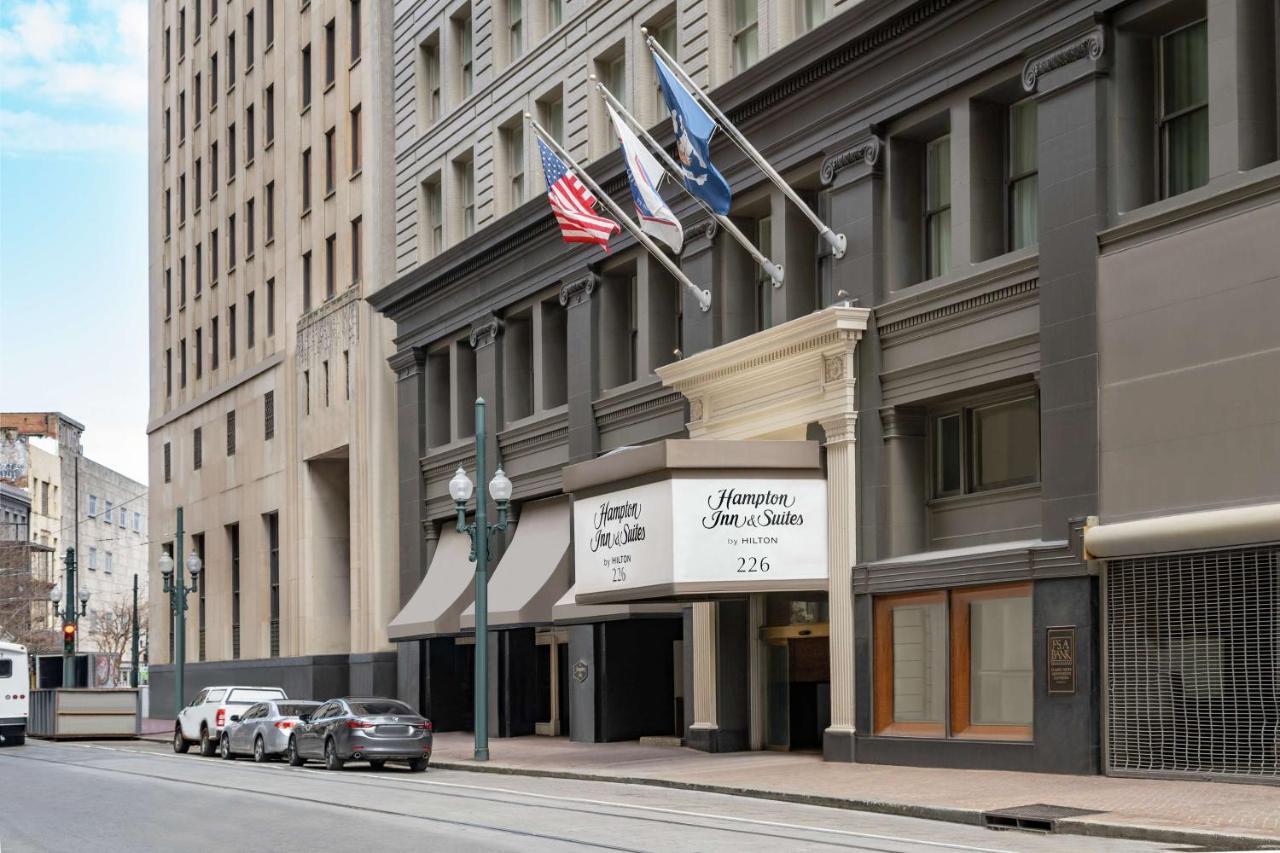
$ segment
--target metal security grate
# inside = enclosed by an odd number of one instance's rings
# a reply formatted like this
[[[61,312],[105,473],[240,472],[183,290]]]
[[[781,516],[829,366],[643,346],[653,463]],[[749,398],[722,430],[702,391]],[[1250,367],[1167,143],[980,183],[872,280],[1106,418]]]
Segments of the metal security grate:
[[[1280,546],[1113,560],[1107,563],[1108,767],[1110,772],[1149,775],[1210,775],[1280,783]]]

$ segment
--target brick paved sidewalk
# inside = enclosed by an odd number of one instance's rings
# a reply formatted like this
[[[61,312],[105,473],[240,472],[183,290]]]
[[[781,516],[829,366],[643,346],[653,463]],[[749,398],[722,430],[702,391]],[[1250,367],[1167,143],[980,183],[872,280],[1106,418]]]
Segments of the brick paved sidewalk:
[[[984,810],[1040,803],[1094,810],[1099,813],[1062,821],[1062,830],[1083,834],[1136,837],[1167,841],[1201,841],[1214,848],[1232,839],[1272,840],[1280,849],[1280,786],[1175,781],[977,770],[959,770],[825,762],[817,755],[760,752],[709,754],[681,747],[652,746],[635,743],[581,744],[562,738],[527,737],[490,740],[491,760],[484,766],[472,761],[472,735],[457,732],[436,734],[433,764],[464,769],[576,776],[718,790],[742,794],[804,800],[830,805],[976,823]]]

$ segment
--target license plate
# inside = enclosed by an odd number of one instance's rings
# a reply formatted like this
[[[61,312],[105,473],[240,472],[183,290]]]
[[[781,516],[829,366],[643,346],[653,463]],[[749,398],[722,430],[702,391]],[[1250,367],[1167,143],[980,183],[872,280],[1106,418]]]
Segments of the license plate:
[[[376,727],[376,733],[380,735],[397,736],[408,736],[411,732],[411,727],[403,725],[380,725]]]

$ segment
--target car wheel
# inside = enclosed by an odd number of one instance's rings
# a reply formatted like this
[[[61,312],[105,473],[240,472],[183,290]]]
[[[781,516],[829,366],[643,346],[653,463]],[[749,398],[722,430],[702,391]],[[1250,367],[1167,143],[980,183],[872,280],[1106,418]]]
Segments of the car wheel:
[[[25,742],[25,732],[4,736],[3,741],[3,746],[22,746]]]
[[[336,746],[333,739],[326,740],[325,751],[325,763],[326,769],[333,771],[339,771],[343,769],[345,762],[337,755]]]
[[[260,735],[255,739],[253,755],[254,761],[258,763],[264,763],[268,760],[268,756],[266,754],[263,740]]]
[[[172,746],[175,753],[184,754],[188,752],[190,745],[183,735],[181,729],[180,725],[175,727],[173,742]]]
[[[386,761],[382,759],[373,759],[369,761],[369,763],[371,768],[376,771],[380,771],[385,767]]]
[[[427,769],[428,763],[428,759],[424,757],[412,759],[408,762],[409,768],[411,772],[423,772]]]
[[[220,757],[224,760],[234,760],[234,756],[232,752],[229,736],[225,733],[220,740]]]
[[[207,727],[202,727],[200,737],[199,748],[200,746],[200,754],[207,757],[212,756],[216,753],[218,744],[210,736]]]
[[[305,764],[305,760],[298,752],[296,741],[297,740],[291,737],[288,743],[287,752],[289,766],[300,767]]]

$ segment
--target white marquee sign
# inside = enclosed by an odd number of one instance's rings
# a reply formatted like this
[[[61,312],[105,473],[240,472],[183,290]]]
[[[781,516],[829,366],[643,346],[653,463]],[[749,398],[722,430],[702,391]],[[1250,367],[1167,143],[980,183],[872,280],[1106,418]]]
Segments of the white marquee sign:
[[[574,501],[574,523],[576,590],[580,596],[606,594],[624,601],[629,593],[656,594],[692,584],[712,593],[716,582],[739,588],[743,582],[825,581],[827,577],[827,531],[826,482],[820,479],[729,478],[703,479],[685,478],[660,481]]]

